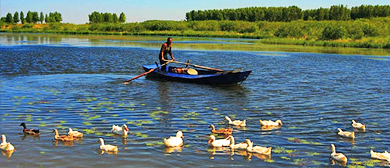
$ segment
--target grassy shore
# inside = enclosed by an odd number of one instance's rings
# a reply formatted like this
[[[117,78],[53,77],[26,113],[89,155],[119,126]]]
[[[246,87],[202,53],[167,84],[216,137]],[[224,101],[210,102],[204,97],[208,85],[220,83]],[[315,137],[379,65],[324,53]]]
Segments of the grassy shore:
[[[40,33],[73,34],[118,35],[138,35],[161,36],[176,36],[199,37],[241,38],[259,39],[259,43],[270,44],[313,46],[341,47],[364,48],[375,48],[390,49],[390,18],[374,18],[372,19],[365,19],[346,21],[304,21],[282,22],[267,22],[263,21],[259,22],[229,21],[194,21],[190,22],[182,21],[147,21],[139,23],[113,24],[65,24],[61,23],[51,24],[20,24],[16,25],[10,24],[0,24],[0,32],[27,33]]]

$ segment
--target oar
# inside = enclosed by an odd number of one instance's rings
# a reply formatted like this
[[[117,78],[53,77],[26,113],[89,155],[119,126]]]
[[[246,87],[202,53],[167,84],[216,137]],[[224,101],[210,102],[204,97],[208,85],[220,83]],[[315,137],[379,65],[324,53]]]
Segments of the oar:
[[[181,62],[175,61],[170,61],[173,63],[183,64],[188,65],[199,68],[204,69],[218,71],[223,72],[227,72],[225,70],[213,68],[204,66],[197,65],[188,63]]]
[[[137,76],[127,80],[122,83],[123,84],[129,84],[129,82],[143,76],[148,74],[159,68],[158,66],[155,68],[151,69],[148,71],[141,74]],[[165,63],[160,66],[164,66],[173,61],[169,61]]]

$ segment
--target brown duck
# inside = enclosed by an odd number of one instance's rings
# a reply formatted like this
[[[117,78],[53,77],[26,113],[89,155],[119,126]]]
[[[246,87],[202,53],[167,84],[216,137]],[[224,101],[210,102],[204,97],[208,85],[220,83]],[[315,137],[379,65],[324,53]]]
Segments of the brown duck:
[[[54,128],[53,133],[55,133],[54,139],[56,140],[63,141],[72,141],[77,140],[71,135],[59,135],[58,131],[59,130],[55,129]]]
[[[24,123],[22,123],[18,126],[23,126],[23,133],[30,135],[39,135],[39,130],[31,129],[27,129],[26,124]]]
[[[233,130],[232,128],[224,128],[216,130],[214,125],[212,124],[208,127],[213,129],[210,131],[213,133],[227,135],[231,135]]]

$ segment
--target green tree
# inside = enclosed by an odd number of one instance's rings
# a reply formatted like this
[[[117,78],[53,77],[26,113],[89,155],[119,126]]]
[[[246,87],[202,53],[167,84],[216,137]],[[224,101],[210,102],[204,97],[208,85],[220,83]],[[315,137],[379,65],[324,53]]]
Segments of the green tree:
[[[32,12],[32,16],[33,22],[34,24],[38,22],[39,21],[39,17],[38,12]]]
[[[124,13],[123,12],[120,14],[119,21],[121,23],[125,23],[126,21],[126,17]]]
[[[42,24],[45,19],[43,12],[40,12],[40,15],[39,20],[41,23]]]
[[[49,23],[49,20],[47,19],[49,19],[47,14],[45,14],[45,20],[44,18],[45,22],[45,23]]]
[[[14,23],[18,23],[20,21],[19,14],[18,12],[15,12],[13,18]]]
[[[24,14],[21,10],[20,15],[20,20],[23,25],[25,22]]]
[[[114,23],[118,23],[119,19],[116,13],[113,13],[113,21]]]
[[[11,13],[7,13],[6,17],[6,21],[4,22],[9,23],[13,23],[14,22],[13,17]]]
[[[32,23],[33,21],[33,17],[32,12],[28,11],[26,17],[26,22],[28,23]]]

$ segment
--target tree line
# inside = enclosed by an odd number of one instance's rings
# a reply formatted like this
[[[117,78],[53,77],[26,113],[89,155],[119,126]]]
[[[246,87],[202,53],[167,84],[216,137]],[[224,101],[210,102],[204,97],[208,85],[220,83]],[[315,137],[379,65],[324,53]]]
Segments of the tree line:
[[[20,14],[17,12],[16,12],[12,15],[11,13],[7,13],[6,16],[1,18],[1,22],[2,21],[6,23],[15,24],[19,23],[19,22],[23,24],[28,23],[34,23],[34,24],[39,22],[41,23],[45,22],[46,23],[58,23],[62,21],[62,17],[61,13],[56,12],[47,14],[44,15],[41,11],[39,15],[38,12],[34,12],[28,11],[25,17],[23,11],[21,11]]]
[[[252,7],[233,9],[224,9],[216,10],[218,9],[208,10],[193,10],[186,13],[186,20],[189,21],[220,20],[227,20],[236,21],[236,20],[253,22],[260,21],[269,21],[288,22],[296,20],[319,20],[317,21],[326,20],[347,20],[363,18],[381,17],[385,17],[390,16],[390,5],[364,5],[353,7],[350,10],[347,6],[341,5],[334,5],[329,8],[323,8],[303,10],[297,6],[281,7]]]
[[[91,23],[122,23],[126,22],[126,17],[124,13],[122,12],[119,17],[119,19],[116,13],[100,13],[96,11],[88,15],[90,24]]]

